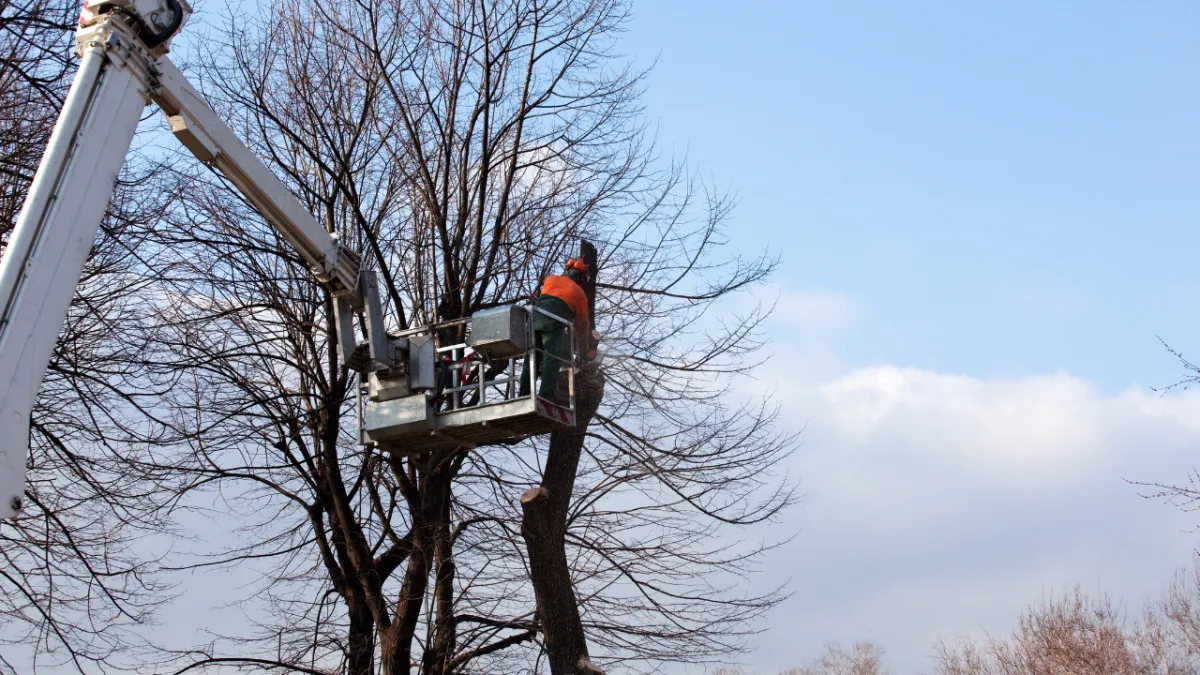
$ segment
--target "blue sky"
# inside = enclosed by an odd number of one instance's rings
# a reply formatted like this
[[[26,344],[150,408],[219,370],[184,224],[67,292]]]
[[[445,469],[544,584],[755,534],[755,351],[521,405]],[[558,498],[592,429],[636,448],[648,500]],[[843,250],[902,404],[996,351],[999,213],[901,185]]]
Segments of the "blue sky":
[[[664,149],[687,155],[701,174],[741,196],[732,222],[735,241],[743,249],[771,247],[786,263],[764,297],[780,299],[772,331],[774,360],[749,390],[771,391],[796,427],[806,424],[804,444],[786,468],[800,480],[807,499],[785,522],[800,535],[767,564],[766,580],[790,580],[795,596],[773,614],[747,665],[765,675],[808,661],[829,641],[877,640],[887,651],[892,674],[927,671],[934,641],[957,634],[1007,633],[1024,606],[1074,586],[1110,592],[1131,611],[1162,590],[1173,570],[1189,564],[1195,519],[1146,499],[1122,479],[1179,481],[1200,455],[1200,399],[1193,395],[1161,397],[1148,389],[1178,381],[1183,371],[1156,341],[1159,334],[1187,354],[1200,348],[1200,327],[1192,309],[1200,287],[1192,260],[1200,246],[1200,6],[1193,2],[833,3],[653,1],[638,2],[625,50],[640,63],[658,62],[647,83],[648,110]]]
[[[848,294],[863,309],[861,326],[838,346],[849,364],[897,363],[986,376],[1012,376],[1065,368],[1112,391],[1134,383],[1166,385],[1179,373],[1154,340],[1157,333],[1185,348],[1198,331],[1188,305],[1200,289],[1191,261],[1200,239],[1200,206],[1195,187],[1200,170],[1200,6],[1190,2],[1116,3],[778,2],[655,2],[637,2],[627,50],[640,62],[659,61],[648,83],[649,111],[665,148],[687,153],[701,173],[741,195],[734,227],[745,246],[769,244],[786,258],[780,281],[798,288],[824,287]]]

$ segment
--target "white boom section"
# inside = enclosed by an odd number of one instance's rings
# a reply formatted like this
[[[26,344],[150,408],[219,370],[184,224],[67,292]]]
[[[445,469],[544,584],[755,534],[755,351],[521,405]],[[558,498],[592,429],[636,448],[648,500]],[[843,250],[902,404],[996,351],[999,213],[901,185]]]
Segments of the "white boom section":
[[[168,117],[172,132],[197,158],[221,171],[257,209],[307,260],[321,281],[330,284],[338,296],[354,294],[359,270],[358,261],[340,246],[336,238],[327,232],[277,178],[216,114],[173,63],[164,56],[157,63],[157,86],[149,94]]]
[[[200,160],[218,168],[297,249],[336,297],[342,356],[346,359],[355,346],[350,318],[357,302],[358,264],[224,123],[166,57],[166,40],[179,28],[191,9],[181,0],[86,0],[76,48],[82,60],[0,265],[0,384],[0,439],[0,519],[14,516],[22,506],[31,411],[83,269],[144,108],[153,99],[167,115],[173,132]]]
[[[8,384],[0,394],[0,517],[12,517],[21,505],[30,427],[30,413],[83,268],[144,107],[148,104],[147,89],[133,68],[123,67],[119,61],[137,57],[111,45],[93,44],[83,47],[83,58],[0,264],[0,381]]]

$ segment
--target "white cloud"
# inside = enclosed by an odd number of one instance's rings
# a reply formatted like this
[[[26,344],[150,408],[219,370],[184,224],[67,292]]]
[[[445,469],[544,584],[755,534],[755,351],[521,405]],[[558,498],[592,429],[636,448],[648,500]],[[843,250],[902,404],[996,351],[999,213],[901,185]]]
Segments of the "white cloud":
[[[985,381],[964,376],[934,373],[910,368],[887,366],[862,369],[818,387],[818,404],[828,411],[828,427],[841,438],[871,447],[872,441],[882,438],[909,443],[913,449],[954,463],[977,464],[993,468],[1044,469],[1067,464],[1102,448],[1103,411],[1088,384],[1063,373],[1011,381]]]
[[[889,650],[894,672],[927,671],[932,640],[941,635],[988,630],[1006,632],[1020,611],[1048,591],[1065,589],[1078,582],[1090,590],[1102,586],[1133,609],[1165,585],[1173,569],[1186,565],[1195,539],[1183,531],[1197,522],[1166,505],[1145,500],[1125,480],[1178,481],[1200,457],[1200,393],[1164,397],[1137,387],[1106,397],[1093,384],[1063,372],[1016,379],[993,380],[886,365],[862,368],[810,385],[791,377],[767,382],[785,411],[784,419],[808,426],[789,472],[800,477],[806,498],[789,523],[802,532],[771,564],[771,580],[791,579],[796,596],[775,614],[756,661],[763,673],[807,660],[827,641],[874,638]]]

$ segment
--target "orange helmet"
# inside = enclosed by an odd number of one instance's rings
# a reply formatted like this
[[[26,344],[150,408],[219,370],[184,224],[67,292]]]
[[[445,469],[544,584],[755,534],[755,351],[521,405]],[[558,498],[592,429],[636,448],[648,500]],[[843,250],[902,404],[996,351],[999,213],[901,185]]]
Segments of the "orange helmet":
[[[582,258],[572,258],[567,260],[566,267],[567,271],[577,270],[587,277],[589,271],[587,266],[584,262]]]

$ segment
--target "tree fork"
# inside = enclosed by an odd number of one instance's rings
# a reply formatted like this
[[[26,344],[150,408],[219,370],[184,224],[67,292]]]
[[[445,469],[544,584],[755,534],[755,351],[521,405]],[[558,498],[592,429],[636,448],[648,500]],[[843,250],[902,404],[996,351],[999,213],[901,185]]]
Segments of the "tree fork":
[[[591,664],[581,618],[565,550],[568,512],[587,429],[603,397],[604,379],[597,363],[585,359],[576,382],[576,424],[573,428],[557,430],[551,434],[547,461],[540,486],[526,491],[521,498],[523,515],[522,534],[527,546],[531,577],[539,618],[552,675],[603,675],[603,671]],[[595,296],[597,269],[597,251],[589,241],[581,242],[581,255],[590,272],[584,291],[588,299],[591,331],[595,328]]]

